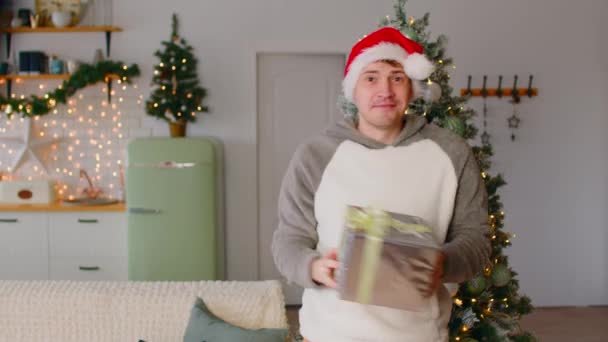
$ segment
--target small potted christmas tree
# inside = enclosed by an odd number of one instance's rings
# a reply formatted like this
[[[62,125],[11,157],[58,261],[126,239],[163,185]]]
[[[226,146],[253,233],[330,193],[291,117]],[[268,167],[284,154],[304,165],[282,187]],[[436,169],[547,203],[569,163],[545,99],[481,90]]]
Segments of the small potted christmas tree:
[[[206,94],[206,90],[200,86],[197,74],[197,61],[192,52],[193,48],[182,38],[178,34],[178,23],[176,14],[172,16],[172,31],[170,41],[163,41],[164,50],[157,50],[155,54],[161,61],[155,67],[152,83],[155,88],[146,102],[146,112],[155,117],[166,120],[169,124],[172,137],[181,137],[185,136],[187,122],[196,122],[196,113],[207,112],[208,108],[202,105],[202,101]]]

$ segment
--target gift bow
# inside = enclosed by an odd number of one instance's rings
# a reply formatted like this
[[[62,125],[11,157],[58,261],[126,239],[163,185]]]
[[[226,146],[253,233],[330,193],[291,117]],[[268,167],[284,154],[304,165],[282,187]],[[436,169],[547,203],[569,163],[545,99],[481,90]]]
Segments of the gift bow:
[[[387,212],[379,209],[369,207],[361,209],[350,206],[348,209],[346,217],[347,227],[358,230],[363,230],[366,236],[366,241],[363,248],[362,264],[360,268],[359,285],[357,289],[357,300],[361,303],[371,303],[372,292],[378,264],[379,263],[384,241],[383,239],[391,227],[403,233],[410,233],[422,237],[421,233],[432,232],[431,228],[421,224],[409,223],[405,223],[395,219]]]
[[[375,237],[382,238],[386,235],[391,227],[403,233],[411,233],[416,235],[422,237],[421,233],[425,233],[433,231],[430,227],[421,224],[409,223],[405,223],[391,217],[391,215],[386,211],[371,207],[360,209],[353,207],[349,207],[347,214],[347,227],[354,229],[361,229],[368,235]]]

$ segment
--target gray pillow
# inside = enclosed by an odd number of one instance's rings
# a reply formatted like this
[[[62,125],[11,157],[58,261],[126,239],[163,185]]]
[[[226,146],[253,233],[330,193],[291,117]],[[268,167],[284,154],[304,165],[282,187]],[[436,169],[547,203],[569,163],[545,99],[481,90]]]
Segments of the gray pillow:
[[[239,327],[226,322],[213,314],[207,307],[201,298],[197,298],[195,304],[191,311],[191,314],[184,338],[184,342],[223,342],[227,341],[250,342],[283,342],[287,341],[288,333],[288,329],[266,329],[250,330]]]

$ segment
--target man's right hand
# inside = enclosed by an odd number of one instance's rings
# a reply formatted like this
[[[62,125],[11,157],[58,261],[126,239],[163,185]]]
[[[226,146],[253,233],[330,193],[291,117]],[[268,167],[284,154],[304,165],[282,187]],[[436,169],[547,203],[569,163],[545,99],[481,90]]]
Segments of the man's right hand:
[[[336,288],[337,286],[335,279],[335,270],[341,265],[337,260],[337,249],[333,248],[328,251],[320,258],[314,260],[311,265],[311,273],[313,281],[331,288]]]

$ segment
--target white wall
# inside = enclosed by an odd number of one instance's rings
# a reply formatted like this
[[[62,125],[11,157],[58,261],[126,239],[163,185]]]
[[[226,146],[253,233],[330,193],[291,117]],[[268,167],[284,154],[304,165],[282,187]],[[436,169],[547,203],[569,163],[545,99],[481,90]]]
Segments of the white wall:
[[[522,122],[515,142],[511,142],[506,120],[511,114],[511,105],[505,100],[488,100],[490,132],[495,149],[494,170],[502,173],[509,184],[500,190],[506,213],[506,230],[518,234],[508,252],[513,269],[519,272],[522,290],[531,296],[535,305],[591,305],[608,304],[608,256],[607,185],[608,157],[605,151],[608,141],[608,102],[606,95],[608,88],[607,54],[604,17],[608,10],[608,4],[601,0],[589,0],[576,2],[558,1],[458,1],[458,6],[447,6],[447,1],[410,1],[411,9],[419,13],[431,11],[432,31],[447,33],[450,39],[449,52],[458,66],[453,75],[455,88],[465,87],[469,73],[474,77],[474,86],[480,87],[483,74],[489,75],[490,86],[496,87],[498,75],[505,75],[503,86],[512,86],[513,74],[519,74],[519,86],[526,86],[529,73],[533,74],[541,96],[530,100],[524,98],[519,110]],[[470,103],[481,115],[482,101],[474,98]]]
[[[574,2],[543,0],[484,1],[409,0],[410,15],[420,16],[431,11],[431,32],[449,34],[449,54],[455,58],[457,68],[452,75],[455,89],[466,85],[466,76],[472,73],[477,83],[485,73],[494,83],[499,73],[505,76],[505,86],[510,86],[514,74],[520,75],[520,85],[526,84],[528,73],[533,73],[541,95],[519,106],[523,121],[515,142],[510,141],[505,119],[510,115],[510,105],[504,100],[489,101],[491,126],[496,152],[495,170],[503,173],[510,185],[501,189],[507,215],[507,230],[519,235],[508,250],[513,268],[519,272],[523,291],[531,296],[535,305],[571,305],[608,304],[608,234],[606,213],[608,157],[605,153],[608,103],[606,99],[608,68],[603,22],[608,6],[604,0],[587,0]],[[226,175],[228,275],[232,279],[255,279],[257,275],[257,245],[256,128],[255,51],[345,52],[358,37],[375,28],[381,17],[393,13],[391,0],[308,0],[206,1],[182,0],[155,2],[133,1],[114,1],[114,23],[126,30],[113,36],[113,58],[139,64],[143,72],[138,84],[142,93],[147,94],[153,64],[157,62],[153,55],[162,40],[169,38],[171,12],[180,14],[182,35],[196,48],[203,84],[209,91],[209,102],[212,112],[191,128],[190,134],[219,136],[226,145]],[[71,40],[54,38],[56,48],[88,58],[103,41],[101,35],[86,35]],[[165,126],[138,113],[141,125],[153,129],[154,134],[165,134]],[[481,110],[481,101],[475,99],[470,105]]]

